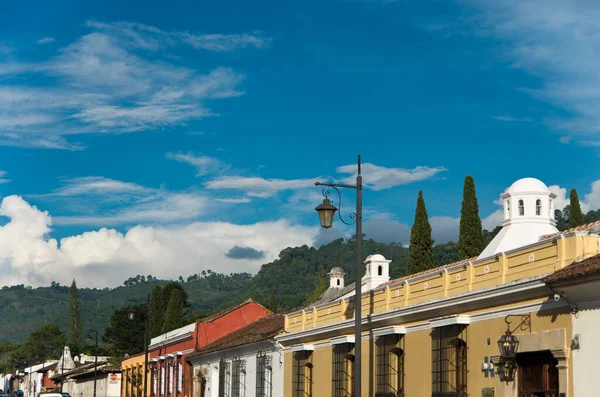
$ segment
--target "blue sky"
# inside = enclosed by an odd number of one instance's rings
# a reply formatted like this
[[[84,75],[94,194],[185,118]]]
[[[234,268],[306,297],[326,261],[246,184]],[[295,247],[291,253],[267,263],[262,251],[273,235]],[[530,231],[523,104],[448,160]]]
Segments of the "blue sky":
[[[585,210],[600,208],[600,179],[597,174],[600,80],[597,74],[600,6],[592,2],[534,1],[530,2],[333,0],[301,3],[228,1],[210,2],[63,2],[5,5],[0,20],[0,180],[1,214],[0,283],[42,284],[78,277],[84,285],[115,285],[131,275],[140,273],[171,277],[207,270],[254,272],[287,245],[318,244],[351,231],[341,227],[326,234],[319,232],[313,208],[320,200],[320,191],[312,186],[314,180],[348,180],[359,152],[365,164],[365,232],[379,241],[407,242],[417,194],[423,188],[436,242],[456,240],[463,179],[467,173],[475,177],[484,226],[491,228],[498,222],[496,198],[514,180],[531,175],[545,181],[559,196],[559,207],[569,188],[577,188]],[[346,204],[352,206],[352,192],[346,192]]]

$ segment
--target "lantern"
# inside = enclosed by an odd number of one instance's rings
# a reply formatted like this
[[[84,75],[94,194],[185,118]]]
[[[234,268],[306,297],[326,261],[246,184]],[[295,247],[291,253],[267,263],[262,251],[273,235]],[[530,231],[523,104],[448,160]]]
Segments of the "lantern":
[[[498,345],[501,358],[506,359],[515,359],[518,350],[519,342],[516,336],[512,335],[512,334],[508,329],[505,334],[501,336],[498,340]]]
[[[333,220],[334,215],[337,210],[337,208],[330,202],[328,198],[325,198],[322,204],[318,205],[315,209],[318,213],[321,226],[326,229],[330,228],[332,226]]]

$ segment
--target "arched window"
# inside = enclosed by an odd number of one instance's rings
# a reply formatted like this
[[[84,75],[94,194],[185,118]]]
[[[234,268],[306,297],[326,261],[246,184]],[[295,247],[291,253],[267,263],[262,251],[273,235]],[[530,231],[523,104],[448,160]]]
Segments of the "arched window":
[[[383,271],[382,266],[378,266],[378,275],[381,276],[382,276]]]
[[[340,280],[338,279],[337,281],[337,285],[340,286]]]
[[[542,203],[540,199],[537,199],[536,202],[536,216],[540,216],[542,211]]]
[[[524,216],[524,204],[523,200],[519,200],[518,203],[519,214],[520,216]]]
[[[376,396],[397,396],[404,395],[404,353],[401,347],[402,339],[401,335],[392,334],[379,337],[376,342],[377,349],[376,352],[376,373],[377,383]]]

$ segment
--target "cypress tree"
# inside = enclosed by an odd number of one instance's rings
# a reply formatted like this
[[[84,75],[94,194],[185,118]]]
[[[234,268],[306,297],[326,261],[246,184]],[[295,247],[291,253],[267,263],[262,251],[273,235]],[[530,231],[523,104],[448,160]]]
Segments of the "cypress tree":
[[[460,221],[460,227],[458,245],[459,259],[465,259],[477,256],[484,250],[484,244],[483,231],[480,217],[478,211],[479,211],[474,180],[472,176],[468,175],[464,179],[463,197]]]
[[[69,290],[70,294],[69,301],[69,318],[70,322],[69,326],[68,341],[69,346],[73,349],[77,349],[81,344],[83,335],[80,303],[78,291],[75,280],[73,280]]]
[[[569,218],[569,228],[577,227],[584,224],[584,217],[582,213],[576,189],[572,189],[570,193]]]
[[[182,295],[180,290],[175,289],[171,292],[168,305],[165,313],[163,326],[162,329],[162,333],[168,332],[178,327],[181,321],[182,315]]]
[[[407,270],[407,274],[411,274],[432,268],[434,266],[432,249],[434,241],[431,236],[431,227],[428,220],[428,216],[422,191],[419,191],[416,208],[414,221],[411,232]]]
[[[149,334],[151,338],[160,335],[164,321],[164,313],[162,301],[162,288],[158,285],[153,287],[150,297],[149,310]]]

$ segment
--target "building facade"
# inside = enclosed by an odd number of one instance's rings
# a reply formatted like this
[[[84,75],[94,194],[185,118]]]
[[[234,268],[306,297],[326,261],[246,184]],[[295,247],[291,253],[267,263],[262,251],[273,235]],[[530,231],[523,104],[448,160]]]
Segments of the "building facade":
[[[368,256],[360,301],[363,315],[361,341],[354,340],[354,297],[351,292],[330,290],[337,287],[337,279],[323,296],[333,297],[285,315],[285,333],[277,338],[284,347],[284,397],[353,397],[354,343],[362,343],[362,396],[377,397],[417,396],[450,397],[484,396],[521,397],[537,396],[554,397],[588,397],[596,394],[574,393],[574,362],[571,350],[574,334],[573,308],[571,303],[544,281],[546,277],[580,260],[600,254],[600,235],[593,224],[560,233],[556,230],[553,215],[554,196],[541,181],[527,178],[516,182],[501,197],[505,205],[503,228],[479,257],[460,261],[387,282],[389,261],[380,255]],[[497,341],[507,330],[519,340],[514,381],[500,382],[499,375],[500,354]]]
[[[62,374],[58,373],[52,379],[57,383],[62,383],[62,392],[68,393],[73,397],[113,397],[121,397],[121,368],[111,365],[103,361],[101,361],[96,364],[92,363],[83,364],[72,370],[66,371]]]
[[[284,317],[280,314],[275,314],[258,320],[210,344],[200,351],[189,356],[188,360],[194,369],[195,381],[195,395],[199,397],[228,397],[233,396],[256,397],[275,397],[283,395],[283,355],[281,347],[274,338],[284,330]]]
[[[146,396],[157,397],[194,397],[194,377],[191,364],[185,360],[190,353],[199,351],[209,344],[230,333],[251,323],[256,320],[272,314],[269,310],[249,299],[240,304],[193,323],[151,339],[148,349],[148,380]],[[138,393],[143,393],[143,388],[135,385],[143,385],[143,370],[145,355],[141,354],[124,361],[121,368],[123,372],[125,392],[132,394],[126,397],[138,397]]]

